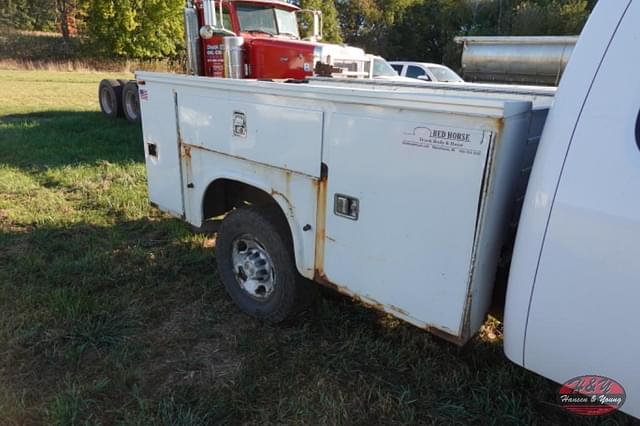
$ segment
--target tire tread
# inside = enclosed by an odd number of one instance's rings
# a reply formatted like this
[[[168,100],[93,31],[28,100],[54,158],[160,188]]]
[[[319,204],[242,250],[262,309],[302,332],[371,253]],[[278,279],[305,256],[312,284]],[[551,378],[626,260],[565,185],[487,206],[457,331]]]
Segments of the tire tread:
[[[288,226],[281,213],[271,206],[248,206],[233,210],[225,217],[220,226],[216,251],[219,272],[224,285],[230,295],[240,308],[253,317],[272,323],[280,323],[290,318],[308,306],[313,300],[313,285],[298,274],[295,264],[293,248]],[[254,309],[250,309],[251,300],[247,297],[243,299],[241,292],[236,290],[237,285],[233,277],[230,265],[226,265],[224,260],[225,254],[217,250],[225,250],[224,246],[231,243],[226,240],[238,232],[243,226],[247,231],[256,230],[272,245],[278,246],[284,253],[270,251],[273,263],[279,263],[280,274],[287,273],[294,282],[290,283],[281,281],[277,283],[281,288],[280,296],[275,305],[269,311],[261,310],[257,302]],[[282,285],[289,287],[282,294]],[[274,246],[269,248],[274,251]]]

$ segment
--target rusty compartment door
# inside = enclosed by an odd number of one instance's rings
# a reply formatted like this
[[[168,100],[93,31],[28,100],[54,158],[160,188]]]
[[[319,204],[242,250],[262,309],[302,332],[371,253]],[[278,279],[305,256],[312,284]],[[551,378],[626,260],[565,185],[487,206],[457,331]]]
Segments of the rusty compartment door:
[[[453,117],[432,113],[391,117],[382,110],[378,115],[334,114],[325,144],[329,159],[325,235],[323,241],[322,278],[369,303],[419,326],[438,329],[452,336],[461,336],[468,298],[469,284],[483,178],[494,132],[486,130],[486,121],[469,117]],[[355,214],[351,216],[343,211],[345,198],[356,203]]]

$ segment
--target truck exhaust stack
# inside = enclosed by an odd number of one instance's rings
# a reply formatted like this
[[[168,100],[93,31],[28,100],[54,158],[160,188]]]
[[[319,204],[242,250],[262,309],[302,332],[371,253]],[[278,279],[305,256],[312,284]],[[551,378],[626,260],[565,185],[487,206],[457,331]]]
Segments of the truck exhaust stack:
[[[224,58],[225,78],[237,79],[241,79],[245,77],[245,71],[244,38],[242,37],[226,36],[228,37],[224,37]]]
[[[198,18],[196,8],[187,6],[184,10],[185,34],[185,40],[187,55],[187,73],[191,75],[201,75],[203,71],[200,44],[200,38],[198,26]]]

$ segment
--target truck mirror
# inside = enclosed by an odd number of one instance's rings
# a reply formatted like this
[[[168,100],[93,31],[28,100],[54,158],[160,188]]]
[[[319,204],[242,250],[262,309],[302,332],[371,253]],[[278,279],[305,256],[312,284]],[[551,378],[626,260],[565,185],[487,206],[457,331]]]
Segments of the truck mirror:
[[[313,32],[311,37],[305,38],[312,41],[320,41],[323,37],[323,25],[322,12],[318,10],[303,9],[305,10],[299,10],[295,13],[307,13],[311,14],[313,18],[312,29]]]
[[[205,25],[200,28],[200,29],[199,33],[201,38],[205,39],[209,39],[213,37],[215,28],[213,26],[209,25]]]
[[[225,29],[226,28],[215,27],[211,25],[205,25],[200,28],[199,34],[201,38],[205,39],[209,39],[216,35],[227,36],[238,36],[235,32]]]
[[[220,8],[219,12],[220,16],[219,22],[216,15],[215,4],[213,0],[203,0],[202,4],[204,16],[204,24],[200,29],[199,33],[201,38],[206,39],[211,39],[214,35],[231,36],[236,36],[236,34],[228,29],[224,28],[223,13],[223,9],[222,2],[220,2]]]
[[[323,31],[322,12],[320,11],[314,11],[313,16],[313,35],[314,39],[318,40],[322,40],[323,36]]]

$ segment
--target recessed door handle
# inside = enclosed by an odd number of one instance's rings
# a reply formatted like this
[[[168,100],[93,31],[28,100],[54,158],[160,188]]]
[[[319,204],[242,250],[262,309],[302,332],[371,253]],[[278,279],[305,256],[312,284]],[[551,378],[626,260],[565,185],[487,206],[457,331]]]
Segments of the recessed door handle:
[[[341,194],[335,194],[334,199],[334,213],[339,216],[354,220],[358,220],[359,214],[359,200],[356,198]]]
[[[639,110],[637,121],[636,119],[636,124],[635,133],[636,143],[639,149],[640,149],[640,112]]]

